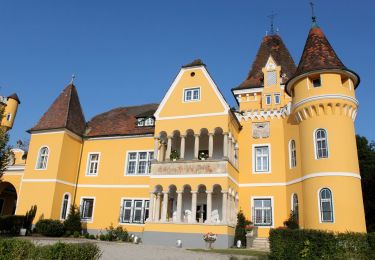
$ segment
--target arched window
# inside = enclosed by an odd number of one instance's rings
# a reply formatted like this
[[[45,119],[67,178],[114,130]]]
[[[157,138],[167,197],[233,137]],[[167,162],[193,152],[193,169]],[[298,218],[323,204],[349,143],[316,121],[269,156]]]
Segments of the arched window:
[[[327,133],[325,129],[317,129],[315,133],[315,139],[316,157],[317,159],[326,158],[328,158],[328,148]]]
[[[291,206],[292,213],[295,218],[297,221],[298,223],[299,215],[299,208],[298,195],[295,193],[293,193],[292,196],[292,208]]]
[[[49,151],[48,147],[42,147],[39,151],[39,153],[37,163],[37,169],[46,169],[47,167],[48,159],[49,155]]]
[[[333,206],[332,195],[331,190],[327,188],[320,189],[319,196],[320,214],[321,222],[333,222]]]
[[[289,150],[290,164],[290,168],[292,168],[296,167],[297,162],[296,161],[296,147],[295,140],[291,140],[289,144]]]
[[[64,193],[62,204],[61,215],[61,219],[64,220],[67,218],[68,213],[68,209],[70,202],[70,196],[67,192],[65,195]]]

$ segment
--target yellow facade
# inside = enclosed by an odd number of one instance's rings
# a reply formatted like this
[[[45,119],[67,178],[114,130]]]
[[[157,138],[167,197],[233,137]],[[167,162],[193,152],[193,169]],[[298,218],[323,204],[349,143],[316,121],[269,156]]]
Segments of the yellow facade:
[[[270,229],[282,226],[291,213],[298,215],[299,225],[303,228],[339,231],[366,232],[354,128],[354,121],[358,106],[354,89],[358,79],[347,71],[333,70],[316,71],[298,75],[287,82],[283,79],[285,67],[270,55],[262,65],[262,87],[232,89],[239,107],[233,112],[208,72],[204,64],[196,62],[182,68],[152,116],[152,133],[97,136],[80,135],[66,128],[32,131],[28,156],[24,171],[17,174],[5,173],[4,180],[16,187],[18,198],[16,214],[23,214],[34,204],[38,205],[37,217],[64,219],[64,198],[71,204],[80,206],[85,228],[88,232],[100,232],[110,225],[122,225],[129,231],[142,236],[145,242],[156,243],[162,240],[173,245],[176,239],[181,239],[194,245],[193,240],[208,232],[217,233],[220,247],[230,246],[233,241],[236,214],[240,210],[257,226],[259,237],[267,237]],[[146,125],[137,125],[134,129],[138,129]],[[318,76],[320,86],[315,80]]]

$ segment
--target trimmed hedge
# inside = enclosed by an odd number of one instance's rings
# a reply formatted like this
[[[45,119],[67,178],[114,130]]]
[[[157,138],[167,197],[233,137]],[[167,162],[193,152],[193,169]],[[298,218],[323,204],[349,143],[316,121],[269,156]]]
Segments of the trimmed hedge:
[[[41,220],[40,220],[36,223],[35,228],[37,233],[47,236],[55,237],[59,237],[63,235],[64,233],[64,225],[59,220],[47,219],[43,219]]]
[[[283,229],[271,229],[269,238],[270,244],[270,259],[352,259],[375,259],[375,234],[373,233],[368,234],[362,233],[338,233],[316,230],[297,230]]]
[[[0,260],[11,259],[17,260],[26,259],[33,259],[37,260],[48,259],[67,259],[84,260],[99,259],[101,255],[101,251],[97,245],[92,243],[71,244],[61,243],[59,242],[55,244],[51,245],[39,246],[35,246],[31,241],[20,239],[0,239]]]
[[[20,231],[20,230],[23,226],[24,220],[25,220],[25,216],[17,215],[7,215],[5,216],[0,216],[0,232],[4,234],[14,234],[18,235]]]

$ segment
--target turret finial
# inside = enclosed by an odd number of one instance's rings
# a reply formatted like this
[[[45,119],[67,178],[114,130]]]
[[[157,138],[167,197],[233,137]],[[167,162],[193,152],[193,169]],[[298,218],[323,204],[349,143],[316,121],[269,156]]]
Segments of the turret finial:
[[[70,84],[73,84],[74,82],[75,76],[76,75],[72,74]]]
[[[267,16],[270,20],[270,26],[269,35],[273,35],[275,34],[274,25],[274,21],[276,15],[277,15],[273,10],[269,16]]]
[[[312,17],[312,28],[316,28],[318,27],[317,23],[316,19],[317,20],[315,15],[315,11],[314,4],[315,3],[311,2],[309,3],[311,7]]]

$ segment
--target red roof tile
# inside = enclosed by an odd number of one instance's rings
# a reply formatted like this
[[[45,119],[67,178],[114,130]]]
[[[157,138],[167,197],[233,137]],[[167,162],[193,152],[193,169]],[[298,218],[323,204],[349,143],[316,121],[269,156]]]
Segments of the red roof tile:
[[[85,120],[76,89],[73,84],[69,84],[57,98],[41,118],[37,124],[32,128],[28,131],[49,130],[54,129],[65,128],[79,135],[83,134],[85,130]]]

